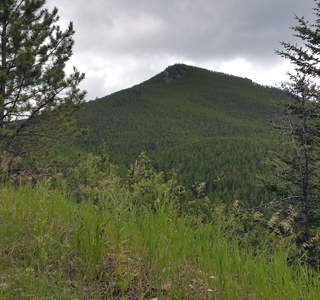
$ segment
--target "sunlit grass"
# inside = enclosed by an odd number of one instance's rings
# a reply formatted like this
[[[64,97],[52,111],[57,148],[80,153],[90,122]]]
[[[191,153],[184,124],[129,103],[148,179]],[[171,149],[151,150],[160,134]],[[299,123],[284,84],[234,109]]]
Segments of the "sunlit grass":
[[[67,196],[63,189],[51,189],[49,181],[45,181],[33,188],[29,186],[21,186],[17,189],[10,186],[0,186],[0,299],[173,299],[320,299],[320,284],[319,275],[312,269],[302,265],[288,265],[286,250],[263,251],[254,246],[246,248],[240,247],[239,237],[222,223],[202,224],[199,219],[190,216],[180,217],[174,205],[158,203],[155,209],[134,207],[126,190],[110,186],[100,193],[100,202],[94,203],[84,201],[77,203]]]

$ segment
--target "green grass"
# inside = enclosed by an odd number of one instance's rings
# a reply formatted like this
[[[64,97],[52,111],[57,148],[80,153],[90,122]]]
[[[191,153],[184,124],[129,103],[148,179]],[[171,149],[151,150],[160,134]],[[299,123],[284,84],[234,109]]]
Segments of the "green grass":
[[[88,202],[75,203],[62,188],[52,189],[49,180],[37,184],[34,188],[22,185],[18,189],[4,184],[0,188],[0,299],[198,299],[320,299],[320,279],[318,273],[309,267],[296,263],[289,266],[285,248],[278,247],[274,249],[255,246],[244,247],[240,238],[232,228],[229,221],[225,223],[218,218],[211,224],[203,224],[195,217],[179,215],[175,205],[158,203],[155,209],[132,206],[129,193],[124,189],[110,185],[100,192],[98,205]]]

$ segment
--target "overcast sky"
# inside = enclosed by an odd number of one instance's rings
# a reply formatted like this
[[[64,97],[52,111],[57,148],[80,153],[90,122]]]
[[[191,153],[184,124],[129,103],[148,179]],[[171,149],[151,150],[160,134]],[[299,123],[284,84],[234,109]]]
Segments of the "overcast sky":
[[[274,54],[274,49],[281,49],[280,41],[299,42],[293,38],[291,27],[297,24],[294,15],[303,16],[312,23],[315,21],[312,8],[316,5],[313,0],[89,0],[47,0],[47,7],[51,10],[55,5],[59,10],[62,28],[66,28],[67,24],[72,21],[76,30],[74,54],[70,62],[70,67],[74,65],[81,71],[86,73],[86,78],[81,87],[88,91],[87,100],[92,100],[140,83],[164,70],[167,66],[177,63],[183,63],[252,79],[255,82],[266,85],[275,85],[287,79],[285,75],[291,66],[284,59]]]

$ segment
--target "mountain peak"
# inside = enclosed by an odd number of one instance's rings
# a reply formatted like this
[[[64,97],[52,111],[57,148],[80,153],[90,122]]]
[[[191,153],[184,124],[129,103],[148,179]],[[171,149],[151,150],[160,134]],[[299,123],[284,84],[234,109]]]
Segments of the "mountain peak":
[[[168,84],[172,83],[174,79],[180,78],[183,76],[184,76],[187,71],[187,66],[183,64],[176,64],[166,68],[162,73],[163,73],[163,77],[164,81]]]

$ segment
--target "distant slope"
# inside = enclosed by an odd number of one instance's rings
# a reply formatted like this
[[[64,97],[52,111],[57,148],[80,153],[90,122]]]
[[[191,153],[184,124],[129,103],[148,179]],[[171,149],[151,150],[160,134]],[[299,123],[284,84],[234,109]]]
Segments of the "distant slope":
[[[146,151],[156,167],[166,171],[181,164],[180,179],[190,189],[195,181],[206,181],[210,192],[216,200],[225,197],[232,199],[239,197],[245,202],[257,202],[266,197],[265,192],[255,186],[255,173],[262,173],[260,161],[265,158],[275,137],[268,124],[275,105],[285,95],[277,89],[258,85],[247,79],[214,72],[191,66],[178,64],[169,67],[164,71],[147,81],[133,87],[87,103],[84,109],[77,114],[78,126],[88,128],[90,132],[86,141],[81,143],[81,147],[89,151],[95,151],[102,140],[105,140],[111,157],[117,164],[126,166],[134,161],[142,151]],[[215,181],[220,170],[226,174],[224,182]]]

